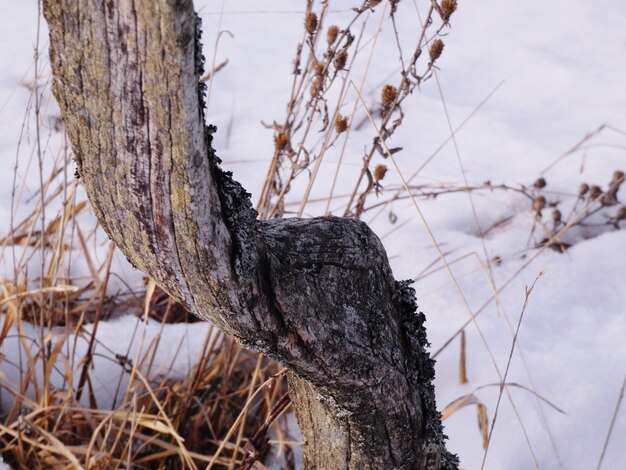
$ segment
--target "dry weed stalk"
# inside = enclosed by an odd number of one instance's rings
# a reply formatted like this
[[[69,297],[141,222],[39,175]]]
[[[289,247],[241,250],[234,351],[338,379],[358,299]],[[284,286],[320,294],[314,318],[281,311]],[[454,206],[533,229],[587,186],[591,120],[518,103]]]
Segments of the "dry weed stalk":
[[[534,221],[529,238],[533,238],[538,226],[542,232],[539,240],[533,243],[534,248],[546,246],[562,253],[572,245],[563,241],[564,236],[576,229],[594,229],[587,232],[586,238],[598,235],[604,231],[614,229],[618,230],[626,225],[626,205],[621,202],[619,194],[625,179],[623,170],[615,170],[605,189],[600,185],[583,183],[574,191],[567,193],[550,191],[548,181],[545,177],[540,177],[531,184],[494,184],[490,181],[468,186],[464,184],[442,183],[400,186],[390,185],[383,188],[378,183],[387,171],[385,165],[378,165],[373,172],[373,189],[382,196],[392,193],[390,197],[381,200],[363,208],[363,213],[387,207],[393,202],[409,199],[432,200],[447,195],[477,193],[511,192],[525,197],[529,202],[529,209]],[[501,224],[497,223],[483,230],[481,236],[487,236]],[[504,223],[511,219],[512,215],[506,217]],[[560,210],[561,205],[570,209]],[[348,197],[346,194],[337,197]]]
[[[625,179],[624,172],[620,170],[615,170],[611,179],[603,190],[600,185],[583,183],[579,186],[574,204],[567,212],[567,216],[563,216],[563,211],[558,208],[565,202],[558,199],[548,199],[544,193],[544,189],[548,184],[544,177],[538,178],[533,185],[532,210],[535,216],[535,223],[531,231],[531,238],[537,225],[544,232],[539,241],[535,243],[536,247],[545,246],[562,253],[568,249],[574,241],[568,242],[563,241],[563,236],[576,227],[583,229],[595,229],[596,235],[609,228],[613,228],[619,230],[626,219],[626,206],[620,202],[618,194]],[[567,231],[559,234],[561,228],[567,227]],[[592,236],[591,231],[586,237]]]
[[[262,218],[280,217],[285,214],[284,197],[289,191],[295,179],[316,162],[313,179],[320,161],[341,136],[346,140],[349,136],[349,121],[340,113],[344,103],[351,69],[358,53],[361,34],[358,41],[352,31],[356,23],[363,15],[383,6],[383,2],[367,0],[354,10],[354,16],[343,29],[333,24],[326,29],[325,41],[319,41],[328,13],[328,2],[322,2],[317,13],[313,11],[314,1],[307,2],[302,43],[298,44],[293,70],[294,79],[284,121],[280,124],[276,122],[267,126],[274,129],[275,152],[257,206]],[[388,84],[383,87],[381,105],[381,125],[383,140],[388,139],[403,120],[401,104],[421,83],[429,78],[437,57],[431,59],[423,72],[418,73],[417,66],[423,48],[432,38],[427,38],[426,33],[433,24],[435,7],[431,4],[427,17],[426,25],[420,32],[416,48],[408,64],[402,64],[398,87]],[[376,153],[386,158],[377,136],[364,158],[364,165],[344,214],[360,218],[366,196],[377,188],[370,169],[370,162]],[[395,15],[399,2],[392,2],[391,19],[395,30]],[[339,99],[334,106],[328,102],[335,87]],[[433,38],[438,36],[447,24],[447,20],[442,20],[442,25],[433,33]],[[312,133],[313,129],[324,135],[322,144]],[[364,177],[368,183],[364,191],[361,187]],[[305,205],[312,181],[303,200]],[[353,201],[361,189],[356,206]],[[334,123],[335,133],[329,123]]]
[[[522,252],[510,254],[506,258],[522,255],[524,262],[512,275],[502,282],[489,298],[478,308],[471,311],[471,318],[466,321],[440,346],[432,354],[434,359],[453,342],[480,315],[485,312],[488,306],[522,273],[548,248],[561,252],[568,248],[563,245],[562,238],[574,227],[585,227],[591,225],[586,220],[595,214],[604,215],[604,221],[593,225],[599,232],[612,228],[619,230],[622,219],[618,218],[625,212],[617,199],[618,193],[623,183],[621,170],[616,170],[608,187],[615,199],[615,204],[602,204],[602,196],[605,192],[599,187],[593,191],[594,198],[590,197],[591,186],[584,182],[570,198],[575,200],[570,215],[566,218],[567,222],[563,222],[563,217],[551,217],[554,224],[560,218],[560,224],[555,228],[551,228],[537,220],[538,214],[533,214],[534,219],[549,236],[549,238]],[[616,128],[603,124],[594,131],[589,133],[574,146],[543,170],[542,174],[553,168],[567,157],[575,154],[579,151],[584,149],[584,145],[604,131],[610,130],[624,137],[626,133]],[[543,191],[549,182],[542,176],[531,185],[527,186],[522,185],[516,190],[531,200],[529,208],[533,207],[537,191]],[[497,265],[501,263],[504,257],[497,255],[488,263]],[[525,253],[531,249],[535,251],[531,254]],[[535,228],[533,225],[530,238]],[[437,270],[444,269],[438,266]]]
[[[308,0],[304,23],[304,34],[302,42],[298,44],[292,70],[293,80],[290,98],[287,105],[286,117],[282,124],[276,122],[266,126],[275,129],[274,139],[275,149],[257,207],[262,218],[281,217],[284,213],[283,197],[289,190],[292,181],[317,158],[306,146],[306,139],[313,130],[315,119],[319,114],[322,120],[322,131],[334,128],[328,124],[332,123],[337,132],[334,141],[348,126],[348,122],[337,112],[330,115],[327,102],[326,93],[344,70],[349,58],[349,50],[356,38],[350,30],[365,10],[361,8],[346,28],[341,29],[335,24],[326,29],[325,41],[320,40],[321,33],[328,10],[328,3],[324,1],[318,14],[313,11],[313,0]],[[320,56],[316,51],[318,47],[325,47]],[[288,174],[284,175],[286,165],[289,164]],[[295,143],[297,137],[300,141]]]
[[[424,25],[421,29],[415,48],[408,63],[404,63],[402,49],[399,50],[401,65],[399,85],[395,86],[390,84],[384,85],[382,93],[380,122],[376,124],[379,131],[374,138],[372,144],[363,158],[363,167],[344,211],[344,215],[358,218],[362,216],[367,197],[377,188],[369,166],[376,153],[384,159],[390,154],[401,152],[402,148],[387,148],[386,143],[403,121],[404,115],[401,106],[405,99],[412,94],[414,90],[431,77],[436,61],[441,55],[443,48],[443,41],[438,38],[448,24],[449,16],[435,30],[429,39],[427,33],[434,23],[434,14],[437,3],[432,2],[427,12]],[[423,48],[435,38],[430,51],[430,60],[426,65],[423,71],[418,72],[418,61],[421,57]],[[397,12],[393,8],[391,14],[394,33],[398,35],[394,16]],[[366,183],[365,188],[360,188],[365,178]]]

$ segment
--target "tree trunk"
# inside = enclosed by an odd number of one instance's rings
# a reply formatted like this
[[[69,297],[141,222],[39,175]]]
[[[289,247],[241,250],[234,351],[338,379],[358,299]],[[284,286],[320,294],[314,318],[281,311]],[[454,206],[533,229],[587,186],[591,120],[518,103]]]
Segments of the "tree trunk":
[[[213,128],[204,124],[204,86],[197,81],[203,69],[199,23],[191,0],[44,0],[44,12],[50,28],[50,56],[54,78],[53,87],[71,141],[78,171],[101,225],[134,266],[142,270],[193,313],[216,324],[245,345],[265,353],[290,368],[290,392],[305,440],[304,461],[306,469],[416,469],[455,468],[458,460],[446,451],[433,391],[433,361],[428,357],[423,315],[416,310],[413,290],[406,283],[394,281],[383,245],[364,222],[336,217],[258,221],[246,191],[222,169],[211,145]]]

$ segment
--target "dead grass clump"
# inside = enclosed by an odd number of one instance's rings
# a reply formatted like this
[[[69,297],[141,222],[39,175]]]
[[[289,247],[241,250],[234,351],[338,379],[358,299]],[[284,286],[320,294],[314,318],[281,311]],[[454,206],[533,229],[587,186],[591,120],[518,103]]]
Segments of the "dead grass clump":
[[[3,352],[0,379],[0,451],[4,460],[15,468],[78,468],[101,469],[128,468],[237,468],[245,459],[251,461],[247,438],[265,442],[270,425],[274,446],[287,439],[271,412],[276,402],[288,406],[283,397],[287,386],[276,364],[242,348],[210,328],[201,350],[192,351],[193,362],[188,372],[155,366],[159,346],[181,351],[183,344],[168,344],[167,328],[170,323],[193,323],[199,321],[152,282],[145,281],[139,288],[111,289],[112,281],[120,276],[112,268],[117,252],[98,227],[85,200],[80,200],[80,181],[67,176],[70,155],[64,156],[30,201],[41,201],[21,220],[17,219],[10,231],[0,242],[0,259],[13,259],[13,278],[0,280],[0,346]],[[124,314],[137,316],[133,337],[139,348],[133,353],[128,345],[101,338],[99,324]],[[160,323],[160,334],[144,342],[148,318]],[[101,371],[95,360],[105,357],[114,370]],[[102,394],[103,380],[110,395]],[[263,458],[263,452],[256,452],[254,459]],[[98,253],[106,257],[98,262]]]

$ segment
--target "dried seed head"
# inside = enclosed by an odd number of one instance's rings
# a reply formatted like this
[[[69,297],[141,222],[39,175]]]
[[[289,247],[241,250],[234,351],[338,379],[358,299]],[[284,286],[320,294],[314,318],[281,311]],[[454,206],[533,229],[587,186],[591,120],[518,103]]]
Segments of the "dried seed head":
[[[606,191],[602,196],[601,200],[601,204],[604,206],[611,206],[617,204],[618,201],[616,196],[616,192],[612,191]]]
[[[312,82],[311,86],[310,91],[311,96],[314,97],[318,95],[322,90],[322,81],[319,77],[315,77]]]
[[[325,74],[326,70],[326,64],[321,62],[318,62],[314,67],[314,71],[316,75],[322,76]]]
[[[582,183],[579,187],[579,188],[578,194],[580,198],[586,197],[585,196],[589,190],[589,185],[585,183]]]
[[[625,220],[626,218],[626,206],[621,206],[617,213],[615,217],[616,221]]]
[[[313,12],[309,11],[306,15],[304,21],[305,29],[308,34],[313,35],[317,29],[318,24],[318,20],[317,15]]]
[[[532,204],[533,209],[535,212],[540,213],[543,208],[545,208],[546,204],[546,199],[545,197],[540,195],[536,197],[533,201],[533,206]]]
[[[556,209],[552,211],[552,219],[555,224],[561,222],[562,218],[562,216],[561,212],[557,209]]]
[[[429,52],[430,56],[431,62],[435,62],[441,55],[443,51],[444,47],[444,42],[440,39],[436,39],[432,44]]]
[[[398,2],[399,4],[400,0],[390,0],[391,8],[391,15],[395,14],[397,10]]]
[[[289,136],[286,132],[281,132],[275,135],[274,134],[274,139],[275,149],[278,151],[284,150],[288,146],[289,142]]]
[[[343,115],[338,114],[335,121],[335,131],[339,134],[345,131],[347,131],[346,130],[348,126],[347,117],[341,116]]]
[[[374,172],[374,177],[376,182],[383,180],[388,170],[387,166],[380,164],[375,167]]]
[[[543,177],[539,177],[534,183],[534,187],[540,189],[540,188],[544,188],[546,185],[547,184],[545,179]]]
[[[457,7],[457,0],[442,0],[440,9],[442,18],[446,23],[452,14],[456,11]]]
[[[338,26],[334,25],[332,25],[328,28],[327,35],[327,42],[329,46],[333,44],[336,40],[338,36],[339,30]]]
[[[343,70],[347,62],[348,55],[347,51],[343,50],[340,50],[335,57],[334,62],[335,68],[338,70]]]
[[[395,105],[398,95],[398,89],[392,85],[386,84],[383,88],[381,96],[382,104],[383,111],[386,112]]]
[[[592,185],[589,190],[589,198],[594,199],[595,199],[602,195],[602,190],[599,186],[595,185]]]
[[[613,175],[612,182],[613,183],[620,185],[624,182],[625,178],[625,174],[624,172],[620,170],[616,170]]]

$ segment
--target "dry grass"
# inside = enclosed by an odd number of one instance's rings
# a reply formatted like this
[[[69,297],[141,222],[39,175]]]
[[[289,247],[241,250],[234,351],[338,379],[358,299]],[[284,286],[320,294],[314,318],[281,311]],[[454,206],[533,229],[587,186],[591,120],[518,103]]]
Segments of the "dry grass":
[[[266,417],[287,390],[283,374],[276,364],[245,350],[219,332],[209,329],[202,348],[193,352],[195,362],[187,373],[165,373],[154,365],[161,336],[169,324],[198,321],[147,279],[142,289],[114,289],[110,286],[119,275],[112,268],[119,254],[97,226],[79,183],[71,174],[71,157],[60,121],[49,127],[41,115],[49,114],[50,92],[45,58],[37,55],[30,104],[25,113],[23,131],[15,163],[10,231],[0,242],[0,258],[12,269],[13,277],[0,280],[0,343],[2,350],[0,437],[0,451],[4,460],[16,468],[78,468],[101,469],[124,468],[239,468],[247,454],[246,439],[269,427]],[[117,344],[103,344],[98,328],[101,323],[124,314],[138,317],[132,337],[141,346],[133,353]],[[113,384],[114,395],[103,402],[94,357],[104,355],[117,366],[118,376],[111,372],[107,377]],[[290,465],[292,453],[281,443],[288,440],[283,421],[273,423],[271,433],[275,450],[283,449],[286,465]],[[35,194],[28,195],[29,188],[18,183],[18,167],[39,176],[39,187]],[[160,333],[149,341],[145,341],[147,318],[160,323]],[[168,348],[181,348],[182,344],[167,344]],[[217,65],[212,75],[224,66]]]
[[[2,309],[0,343],[6,347],[12,335],[19,335],[20,363],[11,363],[8,357],[3,358],[3,371],[13,368],[18,371],[19,383],[2,382],[3,403],[11,405],[2,410],[0,433],[3,458],[17,468],[200,468],[212,463],[215,468],[236,468],[244,457],[244,437],[253,436],[285,389],[283,377],[276,365],[242,349],[219,333],[209,330],[203,348],[193,352],[198,363],[183,377],[163,375],[152,367],[158,345],[146,343],[135,356],[111,353],[111,358],[119,364],[120,383],[128,383],[126,387],[119,387],[113,399],[114,410],[99,402],[93,360],[96,345],[106,348],[98,336],[98,324],[121,314],[134,313],[137,317],[136,339],[142,338],[142,327],[148,317],[159,322],[163,330],[168,323],[197,321],[178,304],[148,281],[142,292],[109,293],[107,286],[112,274],[111,265],[114,249],[109,242],[102,248],[108,255],[100,266],[94,260],[92,251],[96,232],[92,217],[80,217],[89,210],[85,201],[76,201],[77,180],[69,180],[69,190],[53,189],[64,169],[60,168],[42,186],[44,207],[53,208],[63,194],[69,195],[61,203],[61,212],[46,223],[44,230],[38,230],[42,209],[39,205],[2,240],[2,255],[22,253],[15,261],[15,277],[0,284],[0,305]],[[89,267],[90,276],[72,277],[69,264],[79,256]],[[29,267],[43,249],[46,253],[43,276],[29,277]],[[75,353],[80,340],[89,344],[84,357]],[[62,387],[50,378],[62,376]],[[279,436],[283,433],[278,427],[274,433]]]

